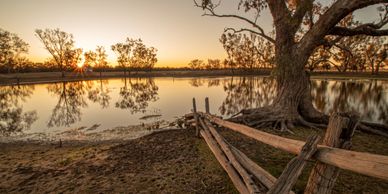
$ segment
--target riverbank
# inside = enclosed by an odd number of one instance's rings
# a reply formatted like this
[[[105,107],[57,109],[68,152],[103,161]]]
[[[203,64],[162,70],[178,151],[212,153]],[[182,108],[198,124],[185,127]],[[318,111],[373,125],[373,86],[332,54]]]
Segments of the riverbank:
[[[155,133],[134,140],[116,141],[86,142],[69,141],[63,143],[60,149],[57,144],[27,143],[17,142],[5,144],[0,144],[0,176],[4,181],[0,181],[0,193],[132,193],[236,193],[228,177],[216,160],[203,140],[195,137],[193,130],[182,129]],[[245,153],[256,162],[278,178],[283,169],[293,156],[229,130],[222,130],[221,134],[232,144]],[[388,189],[388,182],[342,170],[332,193],[385,193]],[[361,133],[356,133],[353,140],[353,150],[382,154],[388,153],[387,138]],[[312,164],[311,163],[298,181],[294,190],[300,194],[306,183]],[[294,135],[284,134],[280,135],[296,139],[305,139],[313,131],[306,129],[296,129]]]
[[[91,72],[83,74],[72,72],[66,72],[63,79],[60,72],[39,72],[37,73],[29,73],[7,74],[0,74],[0,85],[21,84],[44,83],[49,83],[67,81],[78,81],[87,80],[104,79],[125,77],[123,72],[103,72],[101,75],[97,72]],[[269,76],[271,71],[263,69],[265,70],[244,71],[244,70],[235,71],[227,70],[211,70],[213,71],[205,70],[177,70],[161,71],[163,70],[155,71],[142,71],[132,72],[128,77],[138,78],[147,77],[209,77],[232,76]],[[357,78],[380,79],[388,79],[388,72],[382,72],[378,75],[371,75],[370,72],[348,72],[344,73],[338,72],[312,72],[312,78],[342,79]]]

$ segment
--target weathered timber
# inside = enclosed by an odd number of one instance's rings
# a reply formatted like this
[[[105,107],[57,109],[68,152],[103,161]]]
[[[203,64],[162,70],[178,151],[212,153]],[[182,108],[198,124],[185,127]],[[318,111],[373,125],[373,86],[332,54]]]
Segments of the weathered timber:
[[[318,145],[318,150],[313,158],[330,165],[362,174],[386,180],[388,180],[388,156],[373,154],[362,152],[358,152],[329,147],[324,145]],[[305,142],[286,138],[267,133],[247,126],[223,120],[208,114],[202,114],[211,121],[221,126],[228,128],[264,143],[285,151],[290,153],[299,154]]]
[[[334,113],[330,118],[328,126],[322,144],[328,146],[332,147],[345,149],[349,149],[351,144],[350,141],[359,120],[359,116],[354,114],[349,116],[344,117],[339,113]],[[317,161],[313,169],[310,174],[308,182],[306,187],[304,193],[309,194],[330,194],[335,184],[337,178],[339,174],[340,169],[334,166],[328,165],[319,161]]]
[[[205,99],[205,107],[206,113],[208,113],[209,115],[210,111],[209,103],[209,99],[207,96]]]
[[[199,127],[199,123],[198,118],[199,117],[197,113],[196,102],[195,98],[194,97],[192,101],[193,105],[193,113],[196,125],[195,124],[196,132],[196,136],[199,137],[199,129],[200,131]]]
[[[220,145],[221,149],[225,154],[229,160],[230,162],[237,171],[242,178],[250,194],[251,193],[261,193],[259,188],[245,169],[241,165],[233,154],[229,146],[221,136],[212,125],[207,120],[203,121],[200,117],[199,121],[203,128],[209,130],[210,132],[213,136],[218,144]]]
[[[246,186],[240,178],[238,174],[234,168],[229,162],[225,155],[222,152],[222,151],[215,141],[215,140],[211,135],[209,131],[205,129],[201,130],[200,129],[200,133],[203,138],[204,138],[210,149],[212,151],[216,158],[227,173],[236,188],[240,193],[245,194],[249,193]]]
[[[267,189],[271,188],[274,184],[276,180],[276,178],[269,173],[258,165],[242,152],[236,148],[229,144],[230,147],[232,152],[235,156],[236,158],[245,169],[259,180],[263,185],[267,187]]]
[[[273,187],[269,190],[267,194],[284,194],[289,193],[294,185],[301,174],[307,163],[307,161],[317,150],[317,145],[320,138],[318,135],[313,135],[308,138],[308,139],[306,143],[303,147],[301,152],[298,156],[294,158],[289,162],[279,178],[278,178]]]
[[[186,119],[190,119],[194,118],[194,113],[187,113],[189,114],[185,114],[184,117]]]
[[[233,146],[229,144],[231,150],[236,157],[237,159],[243,167],[264,185],[267,189],[268,190],[273,186],[277,179],[268,172],[253,161],[247,156],[242,152]],[[294,194],[294,192],[290,190],[290,194]]]
[[[189,120],[185,120],[185,122],[187,125],[191,125],[196,123],[196,120],[194,119],[187,119]]]

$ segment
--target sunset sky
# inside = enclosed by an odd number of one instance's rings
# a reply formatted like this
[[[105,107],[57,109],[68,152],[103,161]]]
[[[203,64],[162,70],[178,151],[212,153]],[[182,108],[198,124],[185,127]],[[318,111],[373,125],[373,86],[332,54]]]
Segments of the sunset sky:
[[[41,43],[34,35],[34,29],[59,28],[74,35],[76,46],[82,48],[86,51],[95,49],[97,45],[104,46],[108,52],[110,62],[115,65],[115,55],[109,47],[113,44],[122,42],[127,38],[141,38],[147,46],[155,46],[158,50],[158,66],[186,66],[189,61],[195,58],[205,59],[212,58],[222,58],[226,56],[219,39],[225,27],[243,25],[235,20],[201,16],[204,11],[195,7],[192,0],[0,0],[0,28],[17,34],[30,45],[29,58],[36,62],[42,62],[50,56]],[[377,17],[377,12],[375,8],[371,8],[360,11],[357,15],[361,21],[374,21]],[[219,12],[229,12],[236,13],[237,1],[225,0]],[[272,25],[272,20],[268,12],[264,12],[258,21],[269,32]]]

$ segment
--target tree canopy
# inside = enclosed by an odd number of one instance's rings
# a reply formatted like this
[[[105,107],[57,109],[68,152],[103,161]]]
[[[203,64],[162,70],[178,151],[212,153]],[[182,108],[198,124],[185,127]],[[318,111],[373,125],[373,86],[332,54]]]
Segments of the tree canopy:
[[[114,45],[112,45],[112,49],[117,55],[117,60],[118,64],[124,68],[125,71],[128,68],[132,68],[139,69],[143,68],[145,69],[149,69],[153,68],[157,61],[156,52],[157,54],[157,49],[153,47],[147,47],[143,42],[141,39],[133,39],[127,38],[125,42],[123,43],[118,43]]]
[[[26,58],[21,55],[26,54],[27,54],[29,45],[25,42],[19,37],[17,35],[7,31],[0,28],[0,69],[1,71],[10,73],[11,71],[15,69],[21,64],[27,60]]]
[[[59,69],[62,71],[62,77],[64,77],[64,72],[66,68],[74,68],[80,60],[81,55],[83,50],[75,48],[74,43],[73,35],[69,33],[62,31],[58,29],[43,29],[45,30],[39,29],[35,30],[36,35],[44,45],[46,49],[52,56]]]
[[[313,64],[311,57],[320,49],[325,49],[318,52],[324,52],[333,47],[342,48],[338,52],[347,51],[338,44],[341,40],[346,42],[346,38],[358,36],[383,36],[388,35],[388,29],[384,28],[388,22],[388,5],[386,0],[334,0],[329,2],[325,1],[303,0],[243,0],[237,1],[237,10],[229,13],[223,13],[219,8],[223,5],[222,1],[202,0],[194,0],[194,4],[205,12],[202,15],[239,20],[247,25],[240,28],[226,28],[225,32],[231,32],[222,41],[227,50],[233,51],[232,55],[228,53],[229,57],[239,59],[229,62],[232,64],[241,61],[247,65],[252,64],[252,59],[246,60],[243,53],[240,54],[233,49],[241,47],[250,53],[254,53],[251,57],[258,57],[253,51],[265,42],[271,43],[274,48],[274,76],[277,82],[277,96],[270,105],[255,109],[241,110],[242,115],[234,120],[253,126],[267,126],[277,128],[283,131],[294,128],[295,124],[308,126],[312,128],[323,127],[328,123],[328,117],[315,109],[312,103],[309,74],[305,70],[308,64]],[[379,20],[377,22],[363,23],[359,21],[354,21],[352,16],[355,11],[371,5],[378,5]],[[268,10],[273,20],[273,29],[266,32],[259,19],[264,10]],[[340,60],[350,60],[352,56],[344,52]],[[262,44],[256,45],[251,37],[258,37]],[[234,47],[235,38],[239,43]],[[241,33],[250,35],[235,35]],[[241,43],[241,37],[245,40]],[[264,53],[261,48],[259,52]]]

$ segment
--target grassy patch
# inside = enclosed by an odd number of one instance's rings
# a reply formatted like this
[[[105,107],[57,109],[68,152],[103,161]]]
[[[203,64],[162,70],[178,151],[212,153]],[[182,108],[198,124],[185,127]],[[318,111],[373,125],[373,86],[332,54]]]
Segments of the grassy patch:
[[[226,184],[224,185],[226,190],[230,193],[238,193],[230,179],[227,174],[219,163],[210,149],[204,140],[203,139],[198,141],[197,140],[196,145],[198,150],[199,156],[203,162],[203,167],[207,174],[212,175],[218,176],[221,180],[225,180]]]
[[[280,176],[287,164],[295,155],[285,152],[268,145],[262,143],[230,130],[222,130],[221,133],[230,143],[242,151],[250,158],[270,173],[276,177]],[[342,170],[333,189],[333,193],[386,193],[388,190],[388,182],[376,178],[364,176],[353,172]],[[353,145],[351,150],[363,152],[367,152],[384,155],[387,155],[388,151],[388,139],[384,137],[358,132],[357,131],[352,141]],[[270,130],[263,130],[265,131],[274,134],[289,138],[301,140],[306,140],[309,135],[317,133],[323,138],[324,134],[324,131],[316,131],[309,129],[300,128],[293,130],[295,134],[283,133]],[[309,175],[315,162],[309,162],[303,173],[295,185],[294,190],[297,193],[303,193],[305,187],[307,183]]]

